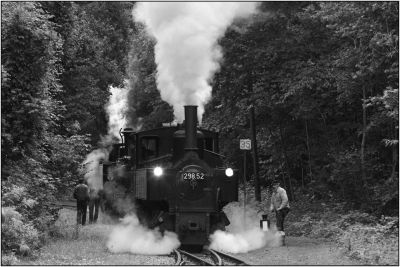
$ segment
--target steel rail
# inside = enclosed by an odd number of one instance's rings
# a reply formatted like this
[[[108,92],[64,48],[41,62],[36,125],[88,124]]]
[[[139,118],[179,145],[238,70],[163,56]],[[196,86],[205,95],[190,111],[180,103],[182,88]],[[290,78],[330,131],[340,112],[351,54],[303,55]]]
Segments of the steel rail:
[[[178,249],[179,252],[183,255],[187,257],[200,263],[201,266],[212,266],[215,265],[211,263],[202,259],[199,257],[188,252]],[[183,261],[183,265],[185,262],[186,261]]]
[[[77,207],[76,201],[56,201],[46,204],[50,207],[53,207],[68,208],[76,209]]]
[[[206,251],[208,251],[210,253],[214,260],[215,263],[216,261],[216,265],[221,266],[223,265],[223,262],[221,257],[214,251],[210,249],[206,249]]]
[[[183,261],[181,253],[176,249],[175,248],[173,252],[175,253],[175,265],[178,265],[179,266],[184,264],[184,261]]]
[[[245,262],[230,255],[219,251],[208,249],[211,251],[212,251],[217,254],[221,257],[224,258],[224,257],[236,263],[238,264],[236,265],[249,266],[249,264],[245,263]],[[223,265],[225,265],[224,263]]]

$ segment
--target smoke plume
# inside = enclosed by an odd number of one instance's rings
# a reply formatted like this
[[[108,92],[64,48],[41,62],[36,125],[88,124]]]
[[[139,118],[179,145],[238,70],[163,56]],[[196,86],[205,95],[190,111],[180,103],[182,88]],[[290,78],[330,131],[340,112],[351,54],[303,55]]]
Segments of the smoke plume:
[[[128,91],[129,86],[125,83],[124,87],[116,87],[110,86],[109,89],[111,94],[109,101],[106,105],[105,109],[108,116],[108,136],[115,137],[119,138],[119,129],[126,127],[126,120],[127,102],[127,98],[129,90]]]
[[[230,221],[230,225],[228,225],[226,231],[217,230],[210,237],[211,242],[210,247],[212,249],[233,253],[245,253],[266,246],[277,246],[281,243],[279,237],[272,231],[266,231],[261,230],[259,225],[260,217],[255,209],[248,206],[244,209],[238,202],[233,202],[225,206],[223,210]]]
[[[126,253],[156,255],[165,255],[170,253],[175,249],[179,247],[180,243],[176,234],[172,232],[166,231],[163,236],[157,229],[153,230],[148,229],[139,223],[139,221],[136,215],[130,215],[122,219],[121,223],[112,230],[107,243],[107,248],[113,253]]]
[[[108,153],[106,149],[104,149],[100,148],[93,151],[87,155],[85,160],[83,164],[85,168],[85,172],[84,177],[87,182],[89,187],[95,189],[95,191],[97,191],[103,188],[103,179],[102,172],[100,169],[100,161],[105,160],[107,156]]]
[[[102,136],[100,144],[101,148],[95,150],[88,154],[83,164],[85,171],[84,177],[90,188],[96,191],[103,188],[103,182],[102,173],[100,169],[100,161],[105,160],[111,147],[110,145],[120,138],[119,135],[119,129],[126,127],[127,96],[129,91],[129,87],[126,81],[123,87],[115,87],[111,86],[109,87],[110,95],[109,101],[105,104],[105,109],[108,119],[108,133],[106,136]]]
[[[173,106],[176,119],[180,122],[184,119],[183,105],[198,105],[199,123],[204,111],[204,104],[210,99],[212,88],[209,84],[214,74],[219,68],[219,63],[222,57],[221,47],[217,43],[218,39],[222,37],[227,28],[235,18],[244,17],[255,12],[257,3],[251,2],[139,2],[134,12],[135,19],[145,24],[149,33],[156,39],[155,58],[158,73],[157,80],[157,85],[163,99]]]

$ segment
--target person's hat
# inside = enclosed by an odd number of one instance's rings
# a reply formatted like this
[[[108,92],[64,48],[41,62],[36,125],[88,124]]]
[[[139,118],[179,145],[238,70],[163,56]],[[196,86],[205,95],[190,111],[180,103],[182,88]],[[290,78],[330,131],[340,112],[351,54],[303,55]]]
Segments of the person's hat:
[[[272,183],[272,185],[280,185],[280,182],[277,180],[273,180]]]

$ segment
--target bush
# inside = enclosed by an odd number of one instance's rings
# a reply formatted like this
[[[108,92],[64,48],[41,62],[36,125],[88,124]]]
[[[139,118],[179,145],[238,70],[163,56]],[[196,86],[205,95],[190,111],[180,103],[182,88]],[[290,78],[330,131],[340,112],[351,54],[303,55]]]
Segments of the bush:
[[[363,260],[366,264],[383,265],[398,265],[398,218],[388,217],[384,225],[378,224],[371,226],[358,223],[351,225],[345,233],[339,238],[339,243],[344,244],[347,248],[349,256],[354,258]],[[394,259],[397,259],[397,263],[393,263]]]
[[[2,251],[1,260],[1,265],[5,266],[14,265],[17,261],[17,259],[14,253],[5,254],[4,255]]]
[[[8,207],[13,207],[24,219],[24,221],[29,221],[34,225],[36,229],[42,232],[46,231],[49,226],[57,219],[58,208],[48,204],[54,200],[52,194],[54,194],[49,187],[43,183],[40,185],[34,183],[26,183],[26,187],[21,185],[11,184],[8,182],[2,182],[2,205]]]
[[[377,223],[377,218],[374,216],[370,214],[357,211],[353,211],[352,213],[341,216],[343,217],[339,220],[340,224],[340,228],[346,228],[346,226],[352,225],[356,223],[369,224],[373,224]]]
[[[24,221],[21,214],[16,211],[14,207],[3,207],[4,221],[2,225],[2,232],[1,247],[3,252],[15,252],[18,254],[26,256],[30,254],[31,249],[37,249],[40,245],[39,233],[32,223]]]

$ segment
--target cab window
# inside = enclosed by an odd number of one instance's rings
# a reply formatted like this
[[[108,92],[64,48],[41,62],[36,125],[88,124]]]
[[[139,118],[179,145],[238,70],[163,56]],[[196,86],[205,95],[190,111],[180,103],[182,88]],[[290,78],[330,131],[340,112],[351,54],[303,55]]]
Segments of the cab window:
[[[156,137],[152,137],[146,136],[141,138],[141,143],[140,141],[141,147],[141,157],[143,161],[149,160],[154,158],[158,157],[158,138]]]
[[[213,146],[214,145],[213,138],[205,138],[205,149],[210,151],[214,151]]]

